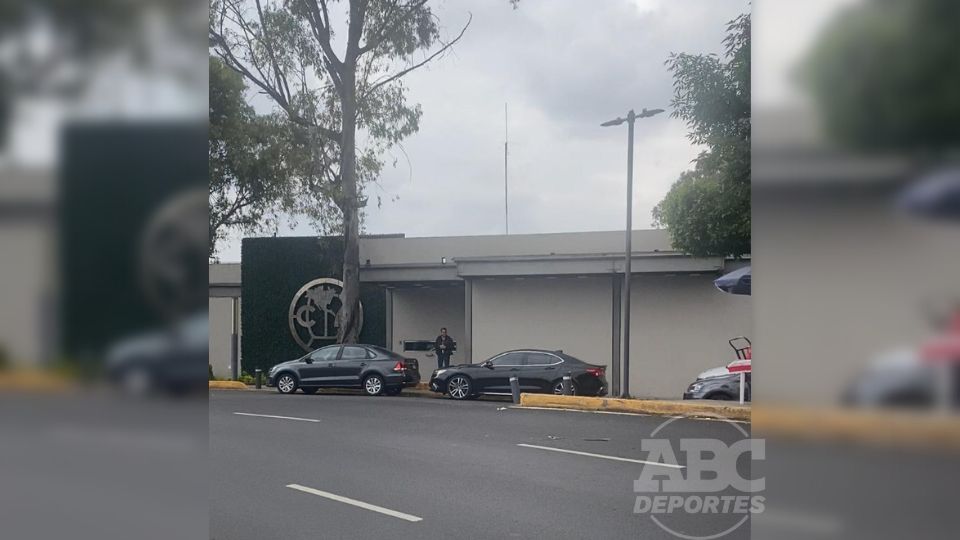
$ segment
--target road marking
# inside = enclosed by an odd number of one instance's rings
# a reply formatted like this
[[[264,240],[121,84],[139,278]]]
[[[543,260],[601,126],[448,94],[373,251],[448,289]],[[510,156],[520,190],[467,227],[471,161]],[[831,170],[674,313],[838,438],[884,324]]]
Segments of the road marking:
[[[320,420],[314,419],[293,417],[272,415],[260,414],[237,412],[232,413],[238,415],[245,416],[260,417],[269,418],[290,420],[310,422],[320,422]]]
[[[516,446],[572,454],[604,459],[665,467],[668,468],[682,469],[686,467],[681,465],[658,462],[633,459],[592,453],[565,449],[519,443]]]
[[[401,519],[412,522],[421,522],[423,518],[378,506],[361,501],[345,497],[296,484],[290,484],[285,487],[326,498],[358,507]]]

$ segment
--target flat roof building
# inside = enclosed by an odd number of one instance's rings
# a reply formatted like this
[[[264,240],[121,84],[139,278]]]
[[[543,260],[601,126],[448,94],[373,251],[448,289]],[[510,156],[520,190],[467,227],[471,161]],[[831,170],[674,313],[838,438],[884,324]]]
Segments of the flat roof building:
[[[621,290],[624,264],[622,231],[572,233],[410,238],[401,235],[365,236],[360,240],[361,285],[365,327],[360,338],[416,357],[413,341],[433,340],[444,326],[458,343],[452,363],[478,362],[506,349],[525,348],[560,350],[589,362],[607,366],[607,379],[614,385],[620,353]],[[742,264],[719,257],[692,257],[672,250],[666,230],[633,231],[632,245],[630,390],[636,396],[677,397],[698,372],[727,363],[733,358],[726,339],[752,332],[750,298],[721,293],[712,286],[713,278]],[[320,238],[259,238],[243,240],[242,289],[246,315],[242,321],[244,361],[267,365],[294,357],[306,343],[295,335],[305,321],[295,313],[296,297],[313,278],[340,279],[339,264],[310,268],[326,256],[339,260],[338,247]],[[220,374],[224,371],[223,347],[213,343],[222,339],[213,304],[224,302],[211,297],[211,362]],[[435,358],[422,351],[418,356],[424,378],[436,367]],[[213,284],[213,276],[225,274],[211,266],[211,292],[225,284]],[[271,286],[270,294],[258,292],[255,280]],[[320,347],[328,337],[309,342],[311,348]],[[284,349],[272,341],[284,341],[294,344]],[[250,306],[250,293],[263,297]],[[276,314],[291,303],[285,317]],[[317,334],[315,325],[308,340]]]

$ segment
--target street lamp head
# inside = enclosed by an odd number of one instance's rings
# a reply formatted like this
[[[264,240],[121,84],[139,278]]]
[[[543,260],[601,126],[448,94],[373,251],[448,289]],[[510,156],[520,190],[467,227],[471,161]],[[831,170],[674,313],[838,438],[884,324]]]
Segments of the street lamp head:
[[[616,126],[621,124],[625,122],[627,120],[622,118],[618,118],[613,120],[612,120],[602,123],[601,126],[606,127]]]
[[[637,116],[641,118],[651,117],[660,113],[664,112],[664,109],[655,109],[649,110],[645,108]]]

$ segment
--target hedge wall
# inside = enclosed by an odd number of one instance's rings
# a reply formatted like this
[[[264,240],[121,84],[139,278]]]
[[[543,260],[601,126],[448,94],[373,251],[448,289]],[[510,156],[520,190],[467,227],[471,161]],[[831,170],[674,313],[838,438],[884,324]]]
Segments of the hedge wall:
[[[243,369],[251,374],[256,367],[265,370],[279,362],[300,357],[305,353],[291,336],[287,317],[290,303],[301,286],[314,279],[324,277],[342,279],[342,237],[270,237],[270,238],[243,238],[241,249],[242,267],[242,285],[241,348]],[[361,296],[364,312],[363,326],[360,337],[361,342],[384,346],[386,339],[385,291],[377,284],[361,284]]]

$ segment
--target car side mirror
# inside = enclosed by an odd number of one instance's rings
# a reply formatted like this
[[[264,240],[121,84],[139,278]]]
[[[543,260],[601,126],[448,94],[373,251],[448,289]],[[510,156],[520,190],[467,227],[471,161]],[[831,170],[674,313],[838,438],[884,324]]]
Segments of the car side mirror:
[[[494,366],[493,366],[492,362],[488,361],[484,361],[481,365],[481,366],[489,369],[493,369]]]
[[[313,362],[312,358],[308,356],[304,358],[304,362],[307,364],[312,364]]]

